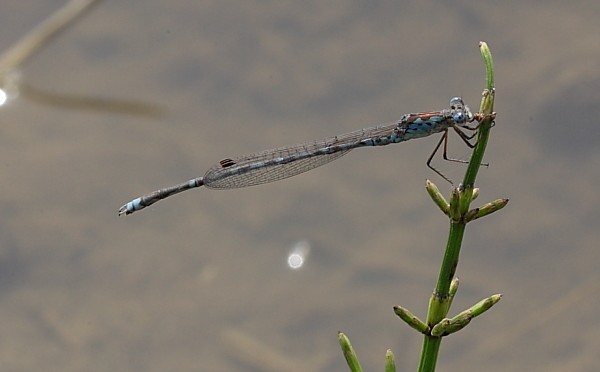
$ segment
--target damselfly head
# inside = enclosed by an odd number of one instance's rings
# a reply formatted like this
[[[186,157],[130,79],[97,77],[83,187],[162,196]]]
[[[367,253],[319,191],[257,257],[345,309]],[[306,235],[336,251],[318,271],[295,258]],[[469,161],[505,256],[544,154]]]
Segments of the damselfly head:
[[[461,97],[455,97],[450,100],[450,105],[452,112],[452,118],[455,123],[459,125],[468,123],[473,121],[474,117],[468,106],[464,102]]]

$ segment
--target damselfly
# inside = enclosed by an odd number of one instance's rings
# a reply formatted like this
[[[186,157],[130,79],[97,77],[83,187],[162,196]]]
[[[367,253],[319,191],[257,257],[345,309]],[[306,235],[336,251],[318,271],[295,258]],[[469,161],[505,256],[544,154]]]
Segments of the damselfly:
[[[135,199],[119,208],[119,215],[130,214],[149,206],[160,200],[181,192],[202,186],[212,189],[231,189],[263,184],[287,178],[311,170],[341,157],[354,148],[372,146],[381,146],[423,137],[442,132],[442,137],[427,161],[427,166],[449,182],[451,181],[431,165],[431,160],[443,142],[444,144],[444,159],[449,160],[446,154],[448,128],[454,129],[461,139],[471,147],[474,147],[469,141],[474,135],[467,135],[462,129],[476,131],[481,117],[472,113],[460,97],[450,99],[450,108],[438,111],[408,114],[404,115],[396,122],[359,130],[321,140],[311,141],[301,144],[273,149],[233,158],[227,158],[214,165],[202,176],[177,185],[158,190]],[[473,122],[477,123],[473,126],[469,126]]]

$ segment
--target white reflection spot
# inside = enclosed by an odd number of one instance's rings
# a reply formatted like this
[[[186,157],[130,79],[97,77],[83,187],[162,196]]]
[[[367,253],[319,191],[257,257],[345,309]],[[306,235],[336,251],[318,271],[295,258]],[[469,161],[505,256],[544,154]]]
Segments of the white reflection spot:
[[[13,70],[6,73],[0,75],[0,106],[4,106],[9,100],[13,100],[17,98],[19,94],[19,84],[21,76],[20,72],[17,70]]]
[[[296,243],[292,249],[288,257],[288,266],[292,269],[297,269],[301,268],[304,264],[307,256],[310,250],[310,244],[305,241],[301,241]]]
[[[8,96],[6,92],[2,89],[0,87],[0,106],[2,106],[6,103]]]
[[[288,265],[293,269],[297,269],[301,267],[303,265],[304,261],[304,257],[298,254],[294,253],[292,253],[288,258]]]

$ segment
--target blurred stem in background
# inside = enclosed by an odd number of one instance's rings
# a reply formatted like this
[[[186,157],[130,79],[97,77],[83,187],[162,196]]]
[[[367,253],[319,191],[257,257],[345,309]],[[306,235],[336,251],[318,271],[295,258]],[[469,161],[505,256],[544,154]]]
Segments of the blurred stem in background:
[[[105,113],[133,115],[154,118],[164,115],[166,110],[158,105],[139,101],[56,93],[52,91],[37,88],[33,85],[25,83],[21,77],[21,66],[30,59],[87,12],[91,10],[93,5],[97,4],[101,0],[71,0],[61,7],[18,40],[5,51],[0,54],[0,106],[4,105],[9,99],[15,98],[22,94],[26,98],[32,101],[54,107],[76,110],[95,111]]]

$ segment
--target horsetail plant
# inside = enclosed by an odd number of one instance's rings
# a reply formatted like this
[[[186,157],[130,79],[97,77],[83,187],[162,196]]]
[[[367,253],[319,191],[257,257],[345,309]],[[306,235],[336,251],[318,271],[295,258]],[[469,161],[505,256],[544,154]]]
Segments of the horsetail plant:
[[[426,189],[433,201],[449,219],[450,225],[446,248],[435,289],[430,298],[426,321],[422,321],[410,311],[400,306],[394,306],[394,312],[409,326],[424,335],[418,372],[431,372],[435,369],[442,338],[460,330],[469,324],[471,320],[488,310],[502,298],[500,294],[491,295],[453,317],[447,317],[453,299],[458,289],[459,282],[455,274],[458,263],[461,246],[467,223],[497,211],[507,205],[509,199],[497,199],[478,208],[470,209],[470,204],[479,194],[479,189],[474,187],[477,174],[482,162],[491,129],[496,115],[493,111],[495,94],[493,62],[491,52],[485,42],[480,42],[479,47],[486,70],[486,87],[483,93],[479,111],[474,117],[478,122],[476,129],[477,139],[462,182],[457,187],[453,187],[449,203],[431,181],[426,180]],[[362,371],[360,364],[347,336],[340,331],[339,340],[350,370],[354,372]],[[385,360],[385,372],[392,372],[396,370],[392,352],[387,350]],[[461,137],[466,141],[471,138],[463,133]]]

